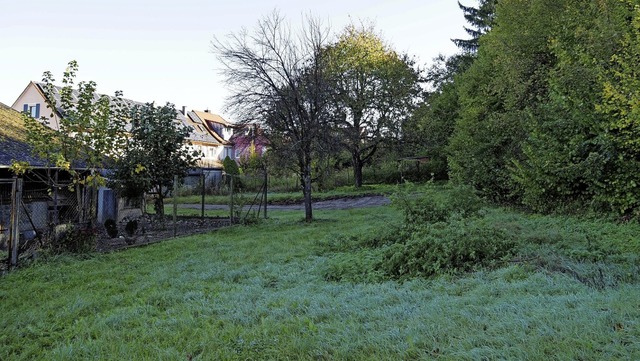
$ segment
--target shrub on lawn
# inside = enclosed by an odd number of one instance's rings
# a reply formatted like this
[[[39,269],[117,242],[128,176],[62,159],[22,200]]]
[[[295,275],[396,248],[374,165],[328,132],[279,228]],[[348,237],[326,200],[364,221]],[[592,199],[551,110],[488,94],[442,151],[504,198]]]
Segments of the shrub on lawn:
[[[463,186],[437,186],[433,184],[428,184],[419,190],[411,185],[406,186],[392,197],[394,205],[402,210],[404,217],[402,225],[383,228],[369,234],[348,237],[340,236],[322,242],[326,251],[338,253],[329,263],[324,275],[327,280],[369,281],[382,278],[401,279],[413,277],[427,277],[443,274],[455,274],[500,265],[515,253],[516,243],[512,235],[484,218],[480,211],[484,203],[471,188]]]
[[[455,218],[445,222],[430,224],[415,230],[407,240],[396,243],[386,248],[383,253],[380,268],[388,275],[393,278],[400,278],[420,276],[431,276],[441,274],[452,274],[472,271],[486,267],[494,267],[500,264],[513,255],[516,244],[503,230],[496,228],[480,219]]]
[[[405,223],[411,225],[426,223],[444,222],[454,215],[458,215],[464,217],[476,216],[483,205],[482,201],[471,187],[467,186],[438,186],[432,183],[427,183],[419,193],[415,187],[410,184],[406,185],[392,196],[392,204],[403,212]]]

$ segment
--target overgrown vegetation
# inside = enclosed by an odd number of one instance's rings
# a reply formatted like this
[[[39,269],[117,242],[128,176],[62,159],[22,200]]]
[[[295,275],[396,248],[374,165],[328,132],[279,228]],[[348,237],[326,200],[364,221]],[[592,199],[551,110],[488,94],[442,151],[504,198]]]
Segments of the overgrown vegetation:
[[[594,221],[548,216],[528,215],[487,207],[469,186],[437,186],[431,183],[419,188],[413,187],[403,188],[393,197],[394,205],[402,211],[403,220],[392,225],[354,236],[329,237],[317,242],[321,250],[335,253],[325,270],[324,277],[329,280],[339,280],[377,282],[392,279],[406,280],[418,277],[431,277],[441,275],[459,275],[466,272],[495,269],[513,263],[529,269],[563,273],[589,286],[601,289],[627,282],[635,283],[639,280],[640,260],[637,255],[640,244],[627,230],[640,228],[635,224],[623,227],[603,221]]]
[[[482,0],[477,7],[460,5],[471,27],[467,28],[472,40],[454,40],[463,53],[441,60],[428,74],[434,89],[406,126],[408,142],[442,164],[440,175],[445,169],[452,180],[473,186],[489,199],[505,204],[522,205],[539,212],[585,213],[590,212],[611,213],[626,218],[639,217],[638,149],[637,72],[634,67],[640,59],[640,19],[637,0],[614,1],[536,0],[527,2]]]

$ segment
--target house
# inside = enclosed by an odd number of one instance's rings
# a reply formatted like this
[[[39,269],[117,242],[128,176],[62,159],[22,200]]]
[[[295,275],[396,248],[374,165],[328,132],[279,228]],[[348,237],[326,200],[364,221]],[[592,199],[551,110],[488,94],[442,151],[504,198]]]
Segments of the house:
[[[227,155],[233,156],[233,146],[229,139],[233,131],[232,126],[221,117],[208,112],[194,111],[186,112],[186,107],[177,113],[176,121],[191,128],[192,132],[188,139],[191,144],[191,148],[200,151],[203,155],[198,164],[201,168],[222,170],[222,162]],[[58,110],[48,109],[46,105],[46,92],[42,83],[31,81],[12,105],[13,109],[19,112],[26,112],[36,119],[46,117],[49,121],[49,126],[54,129],[58,129],[59,121],[61,115]],[[142,105],[143,103],[127,99],[123,99],[126,106]],[[54,94],[56,104],[60,102],[60,87],[55,87]],[[72,95],[77,99],[78,93],[74,91]]]
[[[186,119],[184,123],[193,129],[189,139],[191,143],[191,147],[201,152],[203,155],[199,163],[200,168],[217,169],[222,169],[222,162],[226,156],[232,154],[233,150],[233,144],[226,139],[218,132],[210,126],[211,122],[205,114],[214,116],[224,121],[224,119],[214,114],[194,110],[187,112],[183,110]]]
[[[194,110],[188,113],[189,117],[195,122],[202,125],[219,143],[222,147],[215,152],[215,156],[218,160],[223,161],[228,156],[233,159],[233,143],[231,142],[231,138],[234,132],[234,126],[219,115],[212,113],[209,110],[199,111]]]
[[[234,145],[234,158],[236,161],[241,163],[250,158],[253,153],[259,157],[263,156],[267,150],[269,143],[262,130],[257,124],[248,124],[241,127],[237,127],[235,132],[231,138]]]

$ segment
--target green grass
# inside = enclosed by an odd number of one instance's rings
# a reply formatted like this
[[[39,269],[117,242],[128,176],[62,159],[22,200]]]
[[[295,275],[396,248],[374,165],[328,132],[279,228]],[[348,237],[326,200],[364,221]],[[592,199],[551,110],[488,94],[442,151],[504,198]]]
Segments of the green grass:
[[[312,192],[313,201],[317,201],[347,197],[356,197],[366,195],[387,195],[393,193],[396,189],[396,185],[389,185],[380,184],[376,185],[364,185],[363,187],[357,188],[350,186],[339,187],[333,190],[324,192]],[[270,204],[278,204],[299,203],[303,202],[303,197],[302,192],[269,192],[267,199]],[[229,204],[229,195],[205,195],[205,204]],[[202,200],[201,195],[191,195],[187,196],[182,196],[178,197],[178,203],[183,204],[199,204]],[[252,202],[256,195],[256,192],[245,192],[244,195],[247,202]],[[165,200],[166,205],[174,201],[170,198]]]
[[[150,246],[81,259],[64,256],[39,262],[0,278],[0,360],[188,360],[302,359],[306,360],[417,359],[461,360],[501,359],[538,360],[640,360],[640,285],[636,282],[621,282],[602,289],[592,287],[563,272],[517,263],[491,271],[487,270],[461,276],[368,283],[326,281],[322,276],[334,254],[320,245],[340,236],[376,233],[384,225],[400,221],[400,212],[387,207],[337,211],[316,211],[317,222],[303,224],[301,211],[281,211],[268,220],[251,227],[233,227],[206,234],[171,240]],[[621,226],[605,222],[549,217],[528,216],[494,209],[491,217],[532,244],[527,254],[542,248],[564,257],[581,243],[579,236],[568,240],[566,235],[592,232],[603,236],[590,241],[618,255],[633,256],[637,247],[637,225]],[[598,261],[604,266],[614,262],[605,256]]]

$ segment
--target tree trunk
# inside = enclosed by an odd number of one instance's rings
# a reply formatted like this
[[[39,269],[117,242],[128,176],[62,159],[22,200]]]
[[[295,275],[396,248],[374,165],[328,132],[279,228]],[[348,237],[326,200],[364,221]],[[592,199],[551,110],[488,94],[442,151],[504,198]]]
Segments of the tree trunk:
[[[305,164],[304,171],[302,177],[303,190],[305,211],[305,221],[310,223],[313,219],[312,210],[312,202],[311,193],[312,189],[311,184],[311,166],[308,161],[306,165]]]
[[[162,189],[162,185],[158,185],[158,196],[155,201],[154,204],[154,209],[158,218],[163,219],[164,217],[164,203]]]
[[[360,188],[362,186],[363,182],[363,178],[362,173],[363,163],[360,157],[360,154],[353,154],[352,156],[353,164],[354,180],[354,184],[356,188]]]

